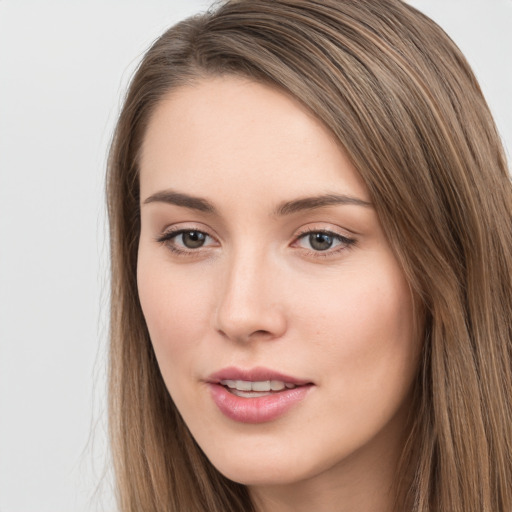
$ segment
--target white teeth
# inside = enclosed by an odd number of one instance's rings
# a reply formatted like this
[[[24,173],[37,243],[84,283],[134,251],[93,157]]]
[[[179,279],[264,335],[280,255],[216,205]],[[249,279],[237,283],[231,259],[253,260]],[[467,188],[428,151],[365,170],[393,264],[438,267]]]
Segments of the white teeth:
[[[244,391],[251,391],[252,389],[252,383],[249,381],[242,381],[239,380],[235,381],[235,386],[237,390]]]
[[[286,388],[291,390],[297,386],[291,383],[286,383],[282,381],[273,380],[261,381],[226,380],[221,380],[219,383],[233,390],[249,392],[251,391],[258,392],[280,391]]]
[[[270,381],[260,381],[256,382],[252,382],[251,384],[252,388],[252,391],[259,391],[263,392],[272,390],[271,389],[271,385]]]
[[[244,398],[259,398],[263,396],[266,396],[271,395],[271,392],[260,392],[250,391],[252,392],[244,391],[240,391],[236,389],[231,390],[231,392],[237,396]]]
[[[285,389],[286,385],[284,382],[280,381],[273,380],[271,381],[270,382],[270,386],[273,391],[279,391]],[[295,387],[293,384],[289,384],[291,385]]]

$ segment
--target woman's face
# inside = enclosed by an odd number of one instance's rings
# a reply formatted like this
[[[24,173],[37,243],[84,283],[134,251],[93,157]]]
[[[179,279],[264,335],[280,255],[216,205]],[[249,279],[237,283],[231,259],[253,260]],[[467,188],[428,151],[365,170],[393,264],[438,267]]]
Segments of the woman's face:
[[[233,77],[206,79],[174,91],[160,103],[149,123],[141,154],[141,231],[138,261],[138,283],[140,300],[160,369],[173,400],[195,439],[212,463],[228,478],[248,485],[290,484],[358,468],[364,473],[394,463],[400,444],[417,362],[418,342],[415,336],[412,299],[408,284],[386,240],[363,181],[329,131],[292,98],[268,86]]]

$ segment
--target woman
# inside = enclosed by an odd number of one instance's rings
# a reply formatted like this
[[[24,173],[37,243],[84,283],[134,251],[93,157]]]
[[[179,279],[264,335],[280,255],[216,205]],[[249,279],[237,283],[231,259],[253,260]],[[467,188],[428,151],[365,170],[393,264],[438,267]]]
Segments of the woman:
[[[147,53],[131,84],[112,145],[108,179],[112,258],[111,374],[110,395],[112,445],[121,510],[198,511],[455,511],[507,511],[512,509],[511,343],[512,279],[512,189],[498,135],[475,78],[457,48],[435,23],[399,0],[244,0],[228,2],[211,13],[184,21],[166,32]]]

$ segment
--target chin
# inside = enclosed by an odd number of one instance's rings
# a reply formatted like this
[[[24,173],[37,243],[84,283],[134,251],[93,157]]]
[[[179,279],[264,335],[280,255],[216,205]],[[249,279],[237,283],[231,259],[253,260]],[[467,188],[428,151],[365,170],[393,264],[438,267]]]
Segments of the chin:
[[[272,464],[263,464],[256,467],[248,467],[247,463],[242,460],[239,464],[215,465],[216,469],[227,478],[237,483],[249,486],[286,485],[304,479],[298,474],[292,473],[291,469],[282,465],[278,467]]]
[[[226,449],[223,453],[207,454],[210,461],[219,472],[232,481],[249,486],[282,485],[290,484],[310,478],[326,468],[317,468],[311,461],[301,460],[302,457],[294,456],[294,450],[285,454],[278,449],[272,450],[268,449],[260,449],[246,450],[239,448]]]
[[[300,468],[297,462],[281,455],[271,453],[267,450],[256,449],[252,450],[238,448],[225,449],[222,453],[206,453],[206,455],[215,468],[224,476],[230,480],[245,485],[259,485],[282,484],[290,483],[296,480],[300,480],[302,471],[296,471]]]

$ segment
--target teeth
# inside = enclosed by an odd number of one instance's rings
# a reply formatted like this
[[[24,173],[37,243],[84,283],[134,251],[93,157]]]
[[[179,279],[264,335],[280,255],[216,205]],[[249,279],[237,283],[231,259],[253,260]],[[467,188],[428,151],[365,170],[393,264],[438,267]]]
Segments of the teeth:
[[[271,395],[271,392],[261,392],[249,391],[251,392],[245,391],[240,391],[236,389],[230,391],[237,396],[244,398],[259,398],[263,396]]]
[[[259,392],[280,391],[286,388],[291,390],[297,386],[291,383],[287,383],[275,380],[259,381],[228,380],[227,380],[221,380],[219,383],[233,390],[251,392],[249,391]]]
[[[244,391],[251,391],[252,389],[252,383],[249,381],[235,381],[235,387],[237,390]]]
[[[259,391],[263,392],[270,391],[271,389],[271,385],[270,381],[261,381],[257,382],[253,382],[249,384],[251,384],[251,390],[254,391]]]
[[[279,391],[285,389],[286,385],[284,382],[272,380],[270,383],[271,390],[275,391]],[[294,387],[296,386],[292,384],[291,384],[287,384]]]

